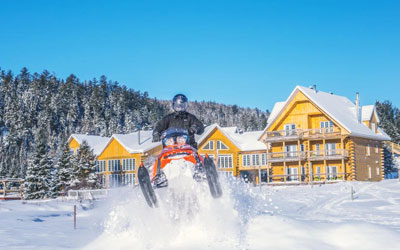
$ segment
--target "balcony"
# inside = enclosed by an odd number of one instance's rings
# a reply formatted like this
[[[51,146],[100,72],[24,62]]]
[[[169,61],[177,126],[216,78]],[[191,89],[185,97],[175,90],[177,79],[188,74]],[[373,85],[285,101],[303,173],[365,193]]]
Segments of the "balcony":
[[[308,139],[311,140],[327,139],[340,138],[341,134],[341,132],[339,128],[337,127],[329,127],[327,128],[319,128],[304,130],[303,133],[303,137]]]
[[[300,160],[305,160],[306,158],[306,153],[302,151],[291,151],[289,152],[283,152],[271,153],[267,154],[267,161],[272,163],[277,162],[292,162]]]
[[[271,131],[266,133],[267,137],[266,136],[265,142],[272,143],[272,142],[295,141],[299,139],[319,140],[320,139],[329,139],[340,138],[341,132],[338,127],[329,127],[327,128],[304,129],[285,130],[275,131]]]
[[[309,159],[312,161],[327,160],[339,160],[348,158],[348,151],[344,149],[332,149],[330,150],[326,150],[325,153],[325,155],[323,151],[312,151],[308,152],[310,153]]]
[[[301,138],[303,132],[304,131],[300,129],[296,129],[294,130],[284,130],[267,132],[266,142],[270,142],[287,141],[295,141]]]
[[[347,150],[343,149],[332,149],[330,150],[326,150],[324,155],[324,151],[311,151],[307,152],[301,151],[279,152],[271,153],[267,154],[267,161],[271,163],[282,162],[297,162],[295,161],[310,159],[311,161],[334,160],[339,160],[348,158],[349,155]],[[308,157],[309,154],[309,159]]]

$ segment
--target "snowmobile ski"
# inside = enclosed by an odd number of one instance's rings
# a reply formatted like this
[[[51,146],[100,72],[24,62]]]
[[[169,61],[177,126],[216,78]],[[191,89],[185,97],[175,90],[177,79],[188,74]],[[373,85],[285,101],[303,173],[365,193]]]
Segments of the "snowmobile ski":
[[[138,179],[140,187],[148,205],[151,207],[158,207],[157,197],[156,196],[150,180],[150,178],[148,170],[144,167],[142,163],[138,170]]]
[[[208,183],[210,191],[211,194],[213,198],[218,198],[222,196],[222,189],[220,184],[216,167],[212,159],[211,160],[207,154],[204,160],[204,166]]]

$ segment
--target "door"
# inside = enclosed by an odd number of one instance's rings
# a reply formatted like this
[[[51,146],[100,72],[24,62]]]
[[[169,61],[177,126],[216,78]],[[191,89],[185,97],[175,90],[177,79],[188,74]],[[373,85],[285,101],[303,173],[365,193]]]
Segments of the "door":
[[[295,135],[296,133],[296,124],[285,124],[284,126],[285,134],[286,136]]]
[[[289,174],[288,179],[290,181],[296,181],[300,180],[298,178],[298,168],[296,167],[291,167],[289,168],[288,169],[288,176]]]
[[[326,146],[326,155],[336,155],[336,143],[327,143]]]
[[[287,151],[286,156],[287,157],[296,157],[297,155],[297,145],[286,145],[285,148],[286,153]]]

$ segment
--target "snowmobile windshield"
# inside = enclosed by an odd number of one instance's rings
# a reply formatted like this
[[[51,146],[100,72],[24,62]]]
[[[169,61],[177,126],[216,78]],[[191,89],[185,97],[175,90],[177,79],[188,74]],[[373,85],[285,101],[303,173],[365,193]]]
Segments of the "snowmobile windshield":
[[[187,144],[188,138],[188,133],[186,130],[182,129],[175,128],[171,128],[163,132],[161,137],[162,139],[163,146],[169,146],[177,144],[178,145],[182,145]]]

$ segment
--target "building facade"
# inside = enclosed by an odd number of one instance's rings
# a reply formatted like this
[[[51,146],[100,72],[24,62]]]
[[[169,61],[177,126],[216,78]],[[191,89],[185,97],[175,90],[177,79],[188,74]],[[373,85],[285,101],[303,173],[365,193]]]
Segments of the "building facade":
[[[344,97],[304,87],[297,86],[289,97],[286,102],[276,103],[269,118],[267,126],[259,139],[267,145],[268,182],[314,182],[343,180],[378,181],[383,179],[383,157],[382,142],[390,139],[377,125],[379,121],[374,105],[361,107],[358,100],[354,103]]]

